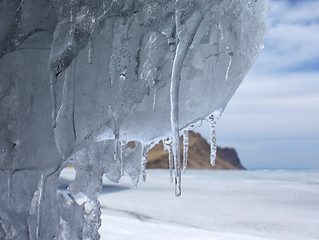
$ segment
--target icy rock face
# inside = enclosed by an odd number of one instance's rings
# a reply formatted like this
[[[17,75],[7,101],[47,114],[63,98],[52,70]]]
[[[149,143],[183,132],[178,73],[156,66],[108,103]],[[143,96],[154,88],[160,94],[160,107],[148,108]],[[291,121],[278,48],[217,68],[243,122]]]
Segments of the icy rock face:
[[[264,20],[267,5],[265,1],[236,0],[139,0],[133,1],[125,0],[41,1],[5,0],[0,2],[0,181],[0,239],[99,239],[100,214],[98,197],[102,187],[102,175],[116,183],[124,173],[130,174],[134,184],[138,183],[141,170],[144,180],[148,150],[161,139],[165,139],[165,145],[170,154],[170,170],[174,176],[177,196],[181,195],[181,169],[186,169],[188,140],[184,142],[184,167],[180,162],[179,135],[187,136],[187,131],[206,118],[212,123],[212,148],[211,161],[213,165],[216,146],[215,123],[259,53],[265,31]],[[57,194],[58,177],[63,168],[70,165],[74,166],[76,173],[75,181],[69,186],[68,191]]]

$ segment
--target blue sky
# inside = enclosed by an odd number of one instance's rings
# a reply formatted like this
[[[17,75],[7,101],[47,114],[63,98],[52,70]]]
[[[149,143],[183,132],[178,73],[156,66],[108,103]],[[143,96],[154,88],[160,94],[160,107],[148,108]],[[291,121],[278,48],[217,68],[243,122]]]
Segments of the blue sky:
[[[243,163],[248,168],[312,168],[319,169],[319,1],[276,0],[271,2],[271,8],[267,20],[269,27],[268,35],[264,41],[265,47],[259,58],[231,100],[217,124],[217,143],[221,146],[231,146],[236,148]],[[209,133],[208,127],[204,125],[200,131],[207,139]]]

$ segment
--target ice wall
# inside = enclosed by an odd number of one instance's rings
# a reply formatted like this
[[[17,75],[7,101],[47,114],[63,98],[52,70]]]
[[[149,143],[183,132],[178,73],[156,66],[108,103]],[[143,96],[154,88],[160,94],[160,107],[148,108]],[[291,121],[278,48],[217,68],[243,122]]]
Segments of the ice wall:
[[[170,165],[175,181],[177,197],[181,194],[181,169],[186,168],[187,148],[184,154],[184,167],[181,163],[179,135],[183,134],[187,146],[187,131],[195,127],[202,120],[207,119],[212,125],[211,161],[213,165],[216,148],[215,123],[247,72],[254,62],[262,46],[261,42],[265,32],[264,18],[267,7],[266,1],[234,0],[88,0],[52,1],[34,0],[2,0],[0,4],[0,188],[0,239],[99,239],[100,214],[98,196],[102,187],[102,175],[115,182],[125,173],[130,175],[134,184],[138,183],[141,171],[144,179],[148,150],[161,139],[165,140],[165,147],[170,153]],[[66,192],[57,194],[58,177],[63,168],[70,165],[74,166],[77,176]]]

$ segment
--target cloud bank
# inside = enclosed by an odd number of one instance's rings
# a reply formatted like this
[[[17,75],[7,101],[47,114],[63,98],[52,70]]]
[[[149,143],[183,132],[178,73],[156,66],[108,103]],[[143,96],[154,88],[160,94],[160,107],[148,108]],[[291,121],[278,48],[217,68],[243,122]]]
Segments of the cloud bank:
[[[256,63],[254,67],[246,78],[229,104],[217,126],[218,145],[233,146],[238,150],[244,165],[249,168],[319,168],[319,52],[319,1],[295,1],[281,0],[279,1],[271,1],[271,7],[268,17],[269,32],[264,42],[265,48]],[[200,131],[207,139],[209,134],[208,127],[204,125]]]

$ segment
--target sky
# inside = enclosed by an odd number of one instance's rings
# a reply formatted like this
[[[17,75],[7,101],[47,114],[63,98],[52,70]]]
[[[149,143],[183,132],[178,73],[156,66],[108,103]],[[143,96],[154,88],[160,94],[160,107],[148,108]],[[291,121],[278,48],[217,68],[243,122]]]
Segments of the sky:
[[[267,18],[268,28],[268,34],[264,41],[265,47],[255,64],[227,106],[216,127],[217,145],[235,147],[244,166],[248,168],[302,168],[319,169],[319,0],[272,0],[271,8]],[[199,131],[205,138],[209,138],[209,128],[205,123]]]

